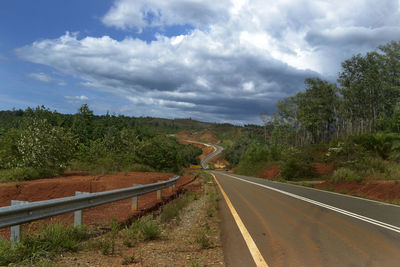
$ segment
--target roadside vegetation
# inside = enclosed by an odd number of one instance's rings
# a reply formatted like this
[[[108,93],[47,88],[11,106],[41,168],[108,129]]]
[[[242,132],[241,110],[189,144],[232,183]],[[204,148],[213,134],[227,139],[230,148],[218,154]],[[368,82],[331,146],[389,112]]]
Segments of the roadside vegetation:
[[[236,173],[262,177],[269,167],[279,168],[277,175],[269,178],[297,181],[315,179],[329,179],[332,184],[351,181],[358,182],[377,180],[400,180],[400,42],[391,42],[363,55],[359,54],[343,62],[336,84],[316,78],[305,79],[306,90],[281,100],[277,105],[277,112],[273,114],[260,114],[264,124],[256,135],[244,133],[225,149],[224,156],[229,162]],[[321,166],[329,166],[331,171],[321,171]]]
[[[58,224],[53,224],[51,225],[46,225],[37,231],[30,233],[24,235],[21,241],[14,246],[12,246],[11,242],[0,237],[0,266],[9,266],[10,264],[31,265],[40,262],[45,266],[46,259],[50,259],[60,253],[77,251],[82,248],[82,242],[88,239],[91,236],[86,227],[77,227]]]
[[[151,128],[153,126],[142,127],[139,121],[129,117],[111,115],[95,116],[87,105],[82,105],[75,115],[66,115],[41,107],[33,109],[29,108],[24,111],[0,111],[0,182],[28,180],[46,177],[52,177],[62,174],[66,170],[75,170],[86,171],[97,174],[124,171],[165,171],[179,173],[191,164],[198,164],[197,156],[201,154],[201,150],[195,146],[179,144],[173,137],[169,137],[163,132],[170,127]]]
[[[125,265],[142,262],[151,265],[153,259],[143,255],[144,252],[154,256],[154,251],[167,249],[169,255],[173,253],[190,253],[194,256],[189,258],[178,256],[179,262],[174,263],[188,266],[214,260],[218,256],[218,261],[223,262],[223,255],[220,247],[217,215],[219,198],[213,180],[209,174],[202,172],[195,182],[195,191],[188,191],[169,203],[163,206],[158,210],[137,219],[127,225],[121,223],[116,219],[111,220],[106,230],[90,230],[84,226],[78,227],[58,224],[46,225],[36,231],[25,231],[21,241],[13,247],[8,240],[0,238],[0,266],[74,266],[83,261],[96,265],[95,262],[101,262],[102,264]],[[202,257],[210,252],[212,257]],[[169,260],[164,258],[160,254],[161,260]],[[175,245],[182,248],[175,250]]]

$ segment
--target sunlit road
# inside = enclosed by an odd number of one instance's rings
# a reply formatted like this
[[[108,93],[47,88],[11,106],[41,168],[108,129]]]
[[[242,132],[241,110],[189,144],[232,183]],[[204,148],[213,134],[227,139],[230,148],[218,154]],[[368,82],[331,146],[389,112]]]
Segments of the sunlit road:
[[[246,228],[268,266],[400,266],[400,207],[302,187],[262,180],[255,178],[234,176],[221,172],[213,172]],[[255,266],[255,262],[224,199],[220,203],[222,239],[227,266]]]

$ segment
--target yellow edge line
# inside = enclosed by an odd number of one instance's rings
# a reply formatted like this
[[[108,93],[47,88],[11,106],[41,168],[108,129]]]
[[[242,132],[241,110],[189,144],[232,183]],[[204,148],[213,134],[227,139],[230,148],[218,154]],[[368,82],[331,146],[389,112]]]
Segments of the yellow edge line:
[[[214,174],[211,174],[214,178],[231,212],[240,231],[248,247],[251,254],[256,265],[257,266],[264,267],[268,267],[268,265],[264,259],[255,243],[244,224],[240,218],[237,212],[220,184],[216,178]]]

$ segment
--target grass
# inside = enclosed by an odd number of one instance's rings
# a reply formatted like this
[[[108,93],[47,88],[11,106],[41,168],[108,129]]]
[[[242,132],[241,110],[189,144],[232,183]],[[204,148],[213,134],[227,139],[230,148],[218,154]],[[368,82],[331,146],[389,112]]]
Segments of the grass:
[[[146,241],[153,240],[157,239],[161,237],[161,229],[158,221],[156,220],[144,218],[139,219],[128,228],[127,227],[124,233],[124,237],[123,244],[128,247],[133,247],[137,242],[142,241]]]
[[[351,181],[362,182],[363,180],[363,176],[362,178],[359,174],[352,170],[348,168],[340,168],[336,170],[335,170],[331,178],[331,183],[335,184],[341,182],[347,181]]]
[[[214,217],[218,209],[218,202],[220,199],[220,197],[216,191],[214,187],[211,189],[207,190],[206,194],[208,198],[206,213],[208,217]]]
[[[176,201],[170,204],[163,207],[161,212],[160,221],[163,223],[168,222],[175,218],[179,218],[179,212],[190,202],[199,198],[198,194],[197,194],[193,192],[188,192],[190,193],[187,193],[182,197]]]
[[[208,183],[212,181],[213,180],[213,176],[210,174],[204,171],[201,171],[200,174],[203,178],[203,182],[206,183]]]
[[[343,189],[339,192],[342,194],[346,194],[349,192],[345,189]]]
[[[0,266],[15,264],[33,264],[40,261],[40,260],[52,258],[56,254],[67,251],[77,251],[81,246],[81,242],[89,238],[89,234],[85,226],[77,227],[71,226],[67,226],[60,224],[54,224],[52,225],[47,225],[43,227],[35,234],[30,234],[23,236],[21,241],[16,245],[12,247],[10,241],[0,238]]]
[[[201,229],[197,234],[196,239],[195,237],[195,242],[197,242],[200,246],[203,249],[207,249],[212,247],[213,245],[209,237],[208,236],[208,231],[204,229]]]
[[[125,256],[123,259],[121,264],[124,265],[128,265],[140,262],[135,258],[135,256],[133,255],[131,256]]]

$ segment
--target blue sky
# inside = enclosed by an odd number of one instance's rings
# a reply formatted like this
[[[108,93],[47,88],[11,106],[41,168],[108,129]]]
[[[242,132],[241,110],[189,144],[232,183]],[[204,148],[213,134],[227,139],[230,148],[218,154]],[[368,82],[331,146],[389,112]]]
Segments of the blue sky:
[[[318,1],[226,0],[168,0],[68,0],[2,0],[0,6],[0,109],[23,108],[41,105],[66,113],[74,113],[82,103],[88,103],[97,115],[107,112],[136,116],[151,116],[172,118],[191,117],[199,120],[237,123],[261,123],[258,114],[264,111],[273,112],[277,101],[304,89],[304,78],[316,76],[334,81],[340,69],[340,62],[357,53],[364,53],[392,40],[400,40],[400,10],[398,1],[359,0]]]

